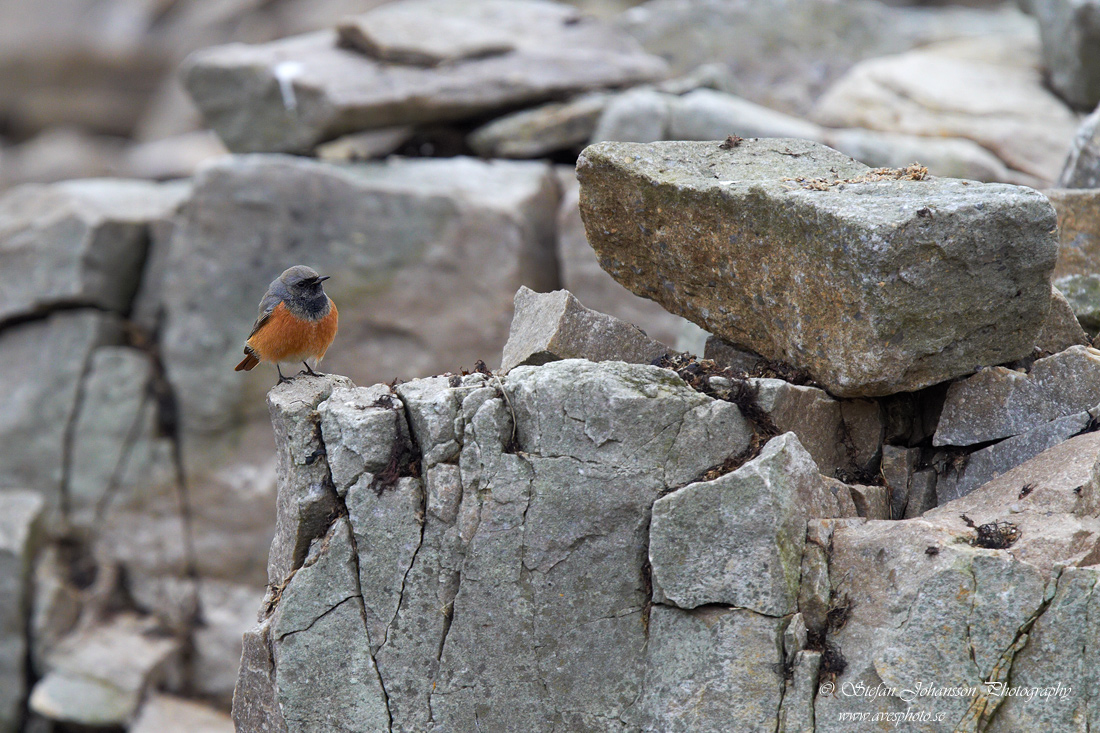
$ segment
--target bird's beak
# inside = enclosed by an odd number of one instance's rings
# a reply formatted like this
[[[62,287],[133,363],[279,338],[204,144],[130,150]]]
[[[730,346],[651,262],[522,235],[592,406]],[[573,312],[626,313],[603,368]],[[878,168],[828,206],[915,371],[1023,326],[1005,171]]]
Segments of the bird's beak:
[[[330,279],[331,276],[324,276],[316,278],[316,282],[320,283],[324,281]]]

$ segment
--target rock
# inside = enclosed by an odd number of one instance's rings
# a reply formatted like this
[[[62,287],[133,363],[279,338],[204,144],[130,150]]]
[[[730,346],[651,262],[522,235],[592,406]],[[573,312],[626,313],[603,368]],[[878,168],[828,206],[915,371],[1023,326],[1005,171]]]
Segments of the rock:
[[[0,197],[0,268],[20,275],[0,283],[0,319],[43,311],[59,305],[83,305],[126,314],[136,291],[146,253],[149,223],[170,216],[190,190],[186,184],[157,185],[141,181],[105,180],[70,181],[48,186],[24,186]]]
[[[812,117],[820,124],[836,127],[864,127],[880,131],[971,139],[991,151],[1009,167],[1047,185],[1059,176],[1067,147],[1078,125],[1074,113],[1043,87],[1041,75],[1021,38],[1008,38],[1006,49],[987,53],[974,43],[945,45],[860,62],[819,98]],[[1003,43],[996,40],[977,43]]]
[[[1096,591],[1098,576],[1096,567],[1066,567],[1060,574],[1052,597],[1029,631],[1027,642],[1012,660],[1011,685],[1039,693],[1028,696],[1009,696],[1005,698],[987,730],[996,733],[1030,729],[1071,730],[1085,714],[1089,716],[1088,726],[1095,717],[1090,705],[1096,698],[1078,684],[1072,685],[1069,676],[1081,681],[1094,679],[1091,661],[1096,653],[1095,616],[1098,600]]]
[[[76,415],[86,369],[98,347],[118,342],[122,337],[116,317],[89,308],[58,313],[0,330],[0,374],[4,375],[5,384],[0,390],[4,397],[0,417],[0,444],[7,446],[0,461],[0,473],[6,485],[32,487],[45,498],[51,527],[68,511],[72,475],[67,472],[66,434]]]
[[[901,519],[905,514],[910,495],[910,485],[918,463],[920,455],[919,449],[886,445],[882,449],[882,456],[881,473],[886,485],[890,502],[890,516],[884,518]]]
[[[1087,275],[1100,273],[1100,217],[1096,214],[1097,192],[1089,189],[1050,189],[1044,192],[1057,213],[1059,233],[1059,254],[1053,275],[1056,280],[1072,275]]]
[[[135,349],[118,346],[106,346],[93,351],[81,390],[82,394],[74,428],[68,499],[71,520],[81,526],[90,527],[99,524],[118,495],[128,493],[136,483],[155,483],[170,480],[170,441],[156,438],[155,405],[152,400],[152,365],[148,356]]]
[[[942,505],[968,493],[1057,444],[1067,440],[1087,430],[1096,416],[1100,416],[1100,404],[1089,410],[1059,418],[967,455],[960,468],[950,464],[943,467],[936,481],[937,503]]]
[[[621,361],[632,363],[648,364],[672,351],[667,346],[649,338],[637,327],[607,315],[586,308],[566,289],[543,294],[521,287],[515,295],[515,311],[508,341],[505,345],[501,368],[506,371],[521,364],[538,365],[560,359],[584,358],[593,361]]]
[[[256,625],[256,609],[265,596],[264,589],[207,578],[201,582],[199,593],[203,622],[194,632],[194,667],[193,678],[196,691],[206,699],[216,701],[227,708],[231,702],[242,656],[242,636]],[[193,710],[196,720],[206,720],[202,710]],[[141,718],[146,717],[149,701],[142,708]],[[184,720],[191,717],[190,712],[181,712]],[[164,705],[170,709],[174,705]],[[159,705],[154,710],[162,709]]]
[[[1100,56],[1097,52],[1095,39],[1100,32],[1096,4],[1090,0],[1029,0],[1025,6],[1039,21],[1042,43],[1042,58],[1051,88],[1071,105],[1080,108],[1094,108],[1100,101]]]
[[[1100,141],[1097,137],[1100,120],[1100,106],[1082,120],[1073,139],[1070,150],[1061,173],[1055,184],[1058,189],[1089,189],[1100,188]],[[1051,202],[1061,211],[1053,197]]]
[[[1062,567],[1092,565],[1100,532],[1095,466],[1100,453],[1100,434],[1090,432],[1055,446],[964,497],[904,522],[835,522],[829,571],[837,597],[850,606],[847,622],[828,637],[848,662],[835,681],[836,689],[876,688],[881,683],[898,691],[878,696],[817,696],[814,715],[819,730],[840,731],[851,728],[836,717],[846,711],[866,713],[905,711],[943,713],[945,727],[957,728],[962,722],[995,712],[994,721],[1012,709],[1028,711],[1000,730],[1029,730],[1035,720],[1068,720],[1072,710],[1089,703],[1094,694],[1074,685],[1073,697],[1045,699],[1048,713],[990,694],[984,683],[1031,684],[1088,668],[1089,648],[1068,638],[1050,647],[1053,636],[1063,634],[1066,608],[1049,602],[1074,591],[1074,573]],[[926,680],[929,668],[956,684],[977,687],[975,695],[961,698],[914,696],[908,700],[895,696],[916,688],[914,680]],[[1012,521],[1019,535],[1009,549],[988,549],[971,545],[978,535],[960,515],[979,525],[1000,521]],[[1054,622],[1044,642],[1039,630],[1047,622]],[[1056,722],[1036,724],[1056,731],[1065,727]],[[1033,487],[1021,497],[1021,486]]]
[[[662,94],[653,90],[643,88],[629,91],[614,97],[607,102],[591,135],[590,142],[611,141],[650,142],[669,139],[670,109],[674,99],[671,95]]]
[[[63,547],[56,543],[45,544],[40,552],[33,570],[34,596],[30,614],[30,636],[34,641],[30,662],[35,675],[42,676],[47,672],[47,659],[59,642],[75,628],[83,609],[83,594],[72,581],[73,571],[72,563],[66,559]]]
[[[851,497],[859,517],[870,519],[886,520],[892,518],[892,512],[890,494],[887,487],[876,485],[864,485],[854,484],[849,486]]]
[[[728,134],[744,137],[796,138],[819,140],[823,133],[822,129],[813,123],[770,109],[726,93],[701,88],[675,100],[671,107],[668,137],[658,139],[687,140],[723,140]]]
[[[57,722],[94,727],[120,726],[132,720],[146,691],[158,683],[180,649],[180,640],[156,635],[154,622],[132,614],[123,614],[106,623],[80,631],[62,641],[48,660],[49,672],[34,686],[28,706],[36,713]]]
[[[347,520],[341,514],[312,547],[281,593],[267,598],[273,614],[247,635],[233,713],[239,728],[311,730],[309,720],[328,729],[385,727],[406,731],[473,728],[549,730],[556,716],[577,730],[624,716],[641,694],[647,672],[645,550],[653,501],[748,448],[752,430],[735,405],[696,393],[670,371],[647,365],[563,359],[539,367],[519,366],[497,380],[478,374],[410,381],[399,386],[391,406],[408,424],[420,459],[420,477],[402,475],[374,490],[370,471],[362,473],[346,492]],[[344,450],[368,457],[394,439],[395,423],[354,422],[356,408],[388,388],[348,389],[325,377],[302,396],[297,381],[273,391],[274,421],[293,438],[282,443],[288,486],[302,499]],[[718,641],[754,635],[777,655],[784,620],[748,614],[746,629]],[[310,421],[319,419],[325,456],[308,463]],[[713,658],[729,658],[736,647],[716,646]],[[331,387],[330,395],[314,407],[322,381]],[[351,684],[345,665],[353,665],[359,685]]]
[[[743,609],[708,606],[690,612],[655,604],[650,617],[650,640],[647,646],[646,675],[643,685],[644,692],[627,720],[637,726],[634,730],[679,732],[702,730],[722,730],[735,720],[739,730],[775,730],[783,688],[781,641],[783,621]]]
[[[476,129],[468,138],[471,148],[484,157],[521,158],[538,158],[560,151],[578,149],[588,142],[609,99],[607,94],[591,93],[563,102],[555,102],[500,117]]]
[[[123,159],[123,169],[128,177],[161,181],[192,177],[205,164],[227,153],[225,147],[213,132],[205,130],[196,130],[168,137],[137,143],[126,148]]]
[[[617,282],[600,267],[595,253],[587,240],[579,208],[579,188],[573,168],[559,176],[563,191],[558,217],[558,254],[562,286],[595,311],[608,314],[639,327],[652,338],[663,343],[674,344],[686,321],[670,313],[653,301],[636,296]]]
[[[1054,286],[1064,295],[1080,325],[1089,333],[1100,332],[1100,274],[1087,274],[1085,275],[1070,275],[1054,280]]]
[[[1039,179],[1010,169],[1002,160],[981,145],[971,140],[959,137],[949,138],[876,131],[862,128],[832,129],[823,128],[819,141],[869,166],[895,168],[904,167],[918,161],[927,167],[931,175],[991,182],[1005,182],[1023,185],[1038,186],[1042,183]]]
[[[289,582],[278,601],[271,629],[273,657],[278,673],[275,679],[275,699],[289,731],[338,729],[353,721],[356,728],[365,732],[388,731],[390,727],[386,698],[371,652],[371,641],[364,623],[363,600],[356,574],[355,546],[347,519],[337,519],[325,537],[312,548],[310,557]],[[339,660],[337,664],[325,663],[332,658]]]
[[[722,367],[731,369],[736,372],[752,373],[755,368],[767,360],[760,355],[714,336],[709,336],[704,346],[704,358],[712,360]]]
[[[824,487],[812,459],[792,433],[770,440],[758,457],[733,472],[711,481],[692,484],[654,502],[650,535],[650,558],[654,601],[689,609],[708,604],[730,605],[773,617],[793,613],[798,595],[806,519],[834,516],[838,513],[832,496]]]
[[[870,170],[827,148],[795,140],[748,140],[726,151],[716,143],[600,144],[587,148],[578,162],[582,211],[589,238],[604,268],[635,293],[649,297],[725,339],[805,370],[831,393],[844,397],[881,395],[913,390],[970,372],[978,365],[1001,363],[1030,354],[1050,302],[1048,275],[1055,258],[1053,210],[1039,193],[1020,188],[942,179],[832,184],[797,183],[797,179],[865,177]],[[921,243],[931,236],[951,242],[950,251],[930,253]],[[865,240],[854,260],[850,252],[855,231]],[[834,250],[825,244],[840,236]],[[930,332],[919,323],[936,324]]]
[[[0,146],[0,159],[3,169],[0,173],[0,190],[24,184],[49,184],[72,179],[115,177],[126,175],[125,157],[126,145],[120,138],[93,135],[79,129],[51,127],[28,139],[14,145]]]
[[[378,8],[366,14],[347,19],[336,26],[340,45],[361,52],[374,59],[398,65],[431,66],[504,54],[517,49],[507,30],[489,24],[479,17],[486,10],[478,8],[469,18],[455,12],[458,7],[406,2]],[[575,22],[580,17],[575,13],[564,16],[553,6],[546,5],[542,13],[541,21],[565,23],[567,18]],[[536,6],[529,6],[523,10],[534,14]],[[424,23],[428,15],[433,15],[432,22]],[[439,10],[451,9],[450,15]]]
[[[204,435],[231,428],[251,413],[274,377],[236,374],[232,371],[256,314],[256,302],[279,271],[302,260],[301,243],[308,242],[311,267],[334,276],[325,287],[342,312],[341,329],[323,366],[363,384],[440,373],[498,355],[505,342],[515,289],[524,284],[538,290],[554,287],[553,231],[558,202],[555,184],[548,167],[537,163],[485,162],[462,158],[413,160],[340,166],[285,156],[231,157],[203,171],[171,242],[162,301],[168,314],[163,340],[165,363],[180,400],[184,429]],[[211,291],[202,285],[209,270],[234,281],[235,287]]]
[[[415,132],[413,127],[402,126],[349,134],[319,145],[316,150],[317,157],[321,160],[329,162],[355,162],[387,157],[398,150],[414,136]]]
[[[1100,360],[1100,352],[1087,346],[1074,346],[1064,351],[1034,362],[1027,373],[1002,367],[992,367],[950,386],[933,442],[937,446],[951,445],[965,446],[1020,434],[1050,421],[1086,410],[1100,403],[1100,376],[1096,376]]]
[[[755,391],[757,405],[765,412],[780,431],[791,431],[797,435],[800,443],[810,454],[821,473],[827,476],[875,474],[881,447],[882,425],[877,404],[870,401],[841,401],[833,399],[823,390],[814,387],[794,385],[779,379],[748,379],[749,387]]]
[[[371,26],[375,17],[420,17],[417,32],[404,49],[435,59],[441,53],[469,53],[470,30],[437,44],[440,35],[425,30],[457,23],[478,27],[474,47],[499,49],[504,41],[515,47],[511,52],[465,60],[432,68],[380,62],[338,47],[333,32],[318,32],[257,46],[231,45],[203,50],[190,57],[184,71],[184,83],[209,124],[233,152],[308,152],[317,144],[350,132],[398,125],[470,119],[599,88],[629,85],[665,77],[666,63],[641,51],[633,41],[601,22],[577,17],[572,8],[545,2],[414,0],[389,8],[381,8],[360,17],[359,25]],[[399,40],[386,53],[402,53]]]
[[[793,666],[793,677],[787,681],[780,712],[779,724],[778,733],[812,733],[814,726],[813,702],[817,692],[818,675],[821,664],[822,651],[798,651]]]
[[[189,700],[169,695],[155,694],[145,701],[137,718],[128,729],[131,733],[233,733],[234,726],[231,718],[218,710]]]
[[[1052,286],[1052,294],[1051,307],[1044,325],[1036,341],[1036,347],[1040,352],[1048,354],[1055,354],[1077,345],[1089,345],[1089,338],[1078,321],[1068,300],[1057,288]]]
[[[908,501],[905,510],[904,518],[908,519],[920,516],[937,506],[937,497],[938,475],[934,470],[924,469],[914,473],[910,480]]]
[[[301,566],[313,541],[324,535],[339,510],[339,497],[333,484],[317,407],[329,398],[335,389],[352,386],[350,380],[342,377],[303,377],[275,387],[269,394],[268,401],[275,433],[278,459],[278,493],[275,532],[268,560],[268,576],[270,586],[279,586]]]
[[[853,500],[853,494],[850,485],[838,479],[826,476],[822,476],[825,486],[835,498],[837,502],[839,518],[854,518],[860,516],[857,508]]]
[[[1037,36],[1033,20],[1012,7],[993,12],[967,8],[937,9],[934,13],[924,8],[888,8],[882,3],[860,0],[838,4],[829,0],[786,0],[783,5],[783,23],[775,23],[775,6],[769,3],[701,2],[697,0],[651,0],[624,12],[616,22],[641,42],[647,50],[668,60],[674,73],[682,73],[705,63],[722,63],[736,82],[730,91],[758,104],[803,117],[820,94],[856,62],[952,38],[997,35]]]
[[[32,568],[41,538],[40,520],[44,509],[44,501],[37,492],[6,489],[0,492],[0,731],[15,731],[19,729],[26,695],[28,647],[32,597]]]

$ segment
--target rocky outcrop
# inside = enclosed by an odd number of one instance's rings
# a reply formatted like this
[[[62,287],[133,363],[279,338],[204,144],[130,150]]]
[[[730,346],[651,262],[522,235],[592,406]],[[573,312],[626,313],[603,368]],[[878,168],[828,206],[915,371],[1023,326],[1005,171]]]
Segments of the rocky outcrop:
[[[822,385],[838,396],[871,396],[913,390],[971,372],[978,365],[992,365],[1029,355],[1050,306],[1049,273],[1055,262],[1054,213],[1041,194],[1021,188],[924,177],[922,173],[876,173],[830,149],[797,140],[735,140],[730,144],[704,143],[600,144],[589,147],[578,161],[582,211],[589,237],[603,267],[633,292],[651,298],[727,340],[808,371]]]

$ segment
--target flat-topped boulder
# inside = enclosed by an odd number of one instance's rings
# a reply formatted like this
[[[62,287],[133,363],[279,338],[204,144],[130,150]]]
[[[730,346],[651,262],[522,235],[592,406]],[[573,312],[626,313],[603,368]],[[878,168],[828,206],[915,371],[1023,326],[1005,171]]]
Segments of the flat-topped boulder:
[[[663,60],[646,52],[622,31],[579,14],[575,8],[544,0],[414,0],[378,8],[342,25],[340,32],[327,30],[258,45],[233,44],[197,51],[185,65],[184,83],[208,123],[234,152],[308,152],[317,144],[350,132],[417,123],[434,123],[480,117],[589,90],[630,85],[663,78],[669,69]]]
[[[827,147],[800,139],[731,139],[725,142],[599,143],[586,149],[578,161],[582,213],[588,236],[602,267],[632,292],[654,300],[726,340],[804,370],[836,396],[878,396],[917,389],[1030,354],[1051,304],[1049,277],[1057,256],[1054,210],[1039,192],[1023,187],[930,177],[918,166],[895,170],[871,169]]]

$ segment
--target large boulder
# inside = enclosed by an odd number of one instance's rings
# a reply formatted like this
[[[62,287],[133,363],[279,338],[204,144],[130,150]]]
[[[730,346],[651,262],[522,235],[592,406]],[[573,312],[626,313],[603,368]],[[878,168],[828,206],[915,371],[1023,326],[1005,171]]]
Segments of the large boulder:
[[[631,291],[652,299],[725,339],[805,370],[820,384],[838,396],[875,396],[910,391],[1030,354],[1051,303],[1049,276],[1057,253],[1054,212],[1042,194],[1022,187],[923,177],[923,170],[876,172],[828,148],[805,141],[750,139],[731,144],[671,142],[650,144],[606,143],[589,146],[578,161],[582,212],[588,235],[603,267]]]
[[[335,31],[323,31],[256,46],[236,44],[203,50],[188,59],[183,81],[209,124],[234,152],[308,152],[317,144],[349,132],[397,125],[477,118],[591,89],[632,84],[665,77],[668,68],[661,59],[646,53],[624,33],[578,13],[575,8],[542,0],[507,1],[503,0],[414,0],[370,11],[344,30],[343,40],[361,50],[340,47]],[[445,58],[451,61],[439,66],[427,65]],[[468,43],[475,34],[480,43]]]

